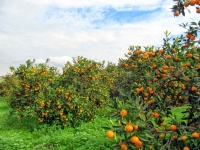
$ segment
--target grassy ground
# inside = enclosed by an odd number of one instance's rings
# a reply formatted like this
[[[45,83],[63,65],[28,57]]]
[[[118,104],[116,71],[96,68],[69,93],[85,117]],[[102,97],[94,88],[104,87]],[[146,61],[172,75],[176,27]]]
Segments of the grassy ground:
[[[44,125],[37,128],[38,124],[37,120],[25,118],[21,119],[23,120],[18,120],[16,116],[9,116],[9,112],[10,110],[6,102],[3,98],[0,98],[0,150],[45,150],[49,149],[54,150],[110,150],[115,141],[108,139],[105,135],[106,131],[101,126],[110,126],[110,123],[107,118],[103,117],[100,115],[95,119],[93,123],[83,123],[80,127],[74,128],[67,128],[63,130],[61,129],[56,130],[56,126],[49,127]]]
[[[111,150],[114,143],[115,145],[115,140],[106,138],[106,131],[101,126],[111,126],[109,120],[102,114],[98,114],[95,120],[91,123],[84,123],[80,126],[76,128],[67,127],[63,130],[59,129],[55,126],[39,125],[38,121],[33,119],[27,118],[23,118],[22,120],[18,120],[17,117],[18,116],[10,115],[9,114],[10,109],[4,99],[0,97],[0,150],[60,150]],[[182,118],[185,114],[180,113],[186,110],[187,106],[183,107],[177,107],[172,110],[173,115],[169,118],[165,118],[165,124],[171,124],[172,120],[175,120],[179,122],[183,121]]]

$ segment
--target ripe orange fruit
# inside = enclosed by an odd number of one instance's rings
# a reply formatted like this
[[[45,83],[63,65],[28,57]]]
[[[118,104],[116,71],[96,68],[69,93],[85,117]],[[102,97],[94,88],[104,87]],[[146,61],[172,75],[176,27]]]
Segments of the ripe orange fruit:
[[[133,125],[134,130],[138,130],[139,126],[137,125]]]
[[[197,92],[197,87],[193,86],[191,87],[191,91],[195,92],[196,90]]]
[[[154,82],[158,81],[158,78],[154,78],[153,80]]]
[[[108,132],[107,130],[106,136],[109,138],[114,138],[115,134],[113,131],[109,130]]]
[[[200,13],[200,8],[197,8],[196,11],[196,13]]]
[[[187,1],[185,1],[184,4],[185,7],[188,7],[189,6],[189,2]]]
[[[200,0],[196,0],[195,2],[197,6],[198,5],[200,4]]]
[[[156,75],[160,75],[160,72],[158,71],[157,70]]]
[[[176,131],[177,127],[175,125],[171,125],[170,127],[172,131]]]
[[[150,105],[154,103],[155,101],[152,99],[153,100],[149,100],[149,103]]]
[[[159,54],[163,54],[164,52],[163,48],[162,50],[161,48],[158,52]]]
[[[191,34],[187,33],[186,36],[188,39],[190,38]]]
[[[161,139],[165,138],[164,137],[164,134],[160,134],[159,137]]]
[[[179,16],[180,12],[179,14],[179,11],[175,11],[174,14],[174,16]]]
[[[187,66],[185,67],[187,67],[191,66],[190,65],[189,61],[188,63],[187,61],[185,65]]]
[[[187,43],[186,42],[184,46],[186,47],[189,47],[189,44]]]
[[[155,118],[159,118],[160,114],[159,116],[159,113],[155,112],[154,115]]]
[[[121,145],[121,149],[124,150],[128,150],[128,146],[124,143],[122,144]]]
[[[183,140],[185,142],[187,138],[187,136],[182,136],[181,140],[182,138],[182,142]]]
[[[193,138],[199,138],[199,133],[195,132],[193,132],[192,135]]]
[[[141,87],[140,90],[141,92],[144,91],[144,87]]]
[[[137,88],[136,91],[138,93],[145,91],[144,90],[144,88],[142,86],[141,88]]]
[[[40,105],[42,107],[46,106],[45,105],[44,101],[42,101]]]
[[[139,53],[139,51],[137,49],[135,52],[135,55],[138,55]]]
[[[172,56],[170,55],[168,55],[167,54],[166,59],[168,59],[168,60],[172,58]]]
[[[188,53],[187,56],[188,58],[192,58],[193,55],[190,53]]]
[[[147,97],[149,96],[149,93],[145,93],[144,96]]]
[[[185,146],[183,149],[184,150],[191,150],[189,148]]]
[[[189,2],[190,6],[194,6],[195,4],[195,0],[190,0]]]
[[[156,64],[153,64],[153,69],[154,69],[158,66]]]
[[[183,84],[181,84],[181,89],[184,90],[186,89],[186,86]]]
[[[140,140],[135,143],[136,148],[141,148],[142,146],[142,140],[141,142]]]
[[[190,37],[190,41],[191,39],[192,41],[195,40],[195,36],[193,35],[191,35]]]
[[[172,49],[172,52],[175,53],[176,53],[176,49]]]
[[[163,70],[163,73],[166,74],[167,72],[167,70]]]
[[[183,67],[187,67],[187,64],[182,64]]]
[[[128,55],[131,55],[131,52],[128,52]]]
[[[126,63],[123,65],[126,67],[130,66]]]
[[[134,128],[133,127],[133,126],[128,124],[128,125],[125,126],[126,133],[127,132],[132,132]]]
[[[168,68],[168,66],[166,65],[161,67],[164,69],[162,70],[167,70]]]
[[[120,147],[123,143],[124,144],[121,140],[119,143]]]
[[[179,139],[178,138],[177,135],[174,135],[173,138],[175,140]]]
[[[152,52],[151,55],[153,57],[157,54],[154,52]]]
[[[127,115],[127,111],[123,109],[123,110],[120,111],[120,115],[123,117],[125,117]]]
[[[162,77],[166,77],[166,74],[161,74]]]
[[[132,136],[131,138],[131,142],[135,144],[136,142],[137,144],[139,140],[140,141],[138,137],[136,136]]]
[[[187,67],[187,65],[186,64],[182,64],[183,67]]]

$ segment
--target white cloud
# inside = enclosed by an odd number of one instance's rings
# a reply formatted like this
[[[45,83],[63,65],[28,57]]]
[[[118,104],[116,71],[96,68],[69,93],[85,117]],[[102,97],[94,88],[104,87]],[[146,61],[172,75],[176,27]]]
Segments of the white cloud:
[[[72,57],[66,56],[56,57],[53,56],[49,57],[50,61],[49,60],[50,63],[56,65],[54,66],[63,67],[64,65],[65,64],[68,62],[71,62],[71,64],[73,60]]]
[[[99,61],[111,61],[117,63],[119,58],[122,58],[130,45],[140,45],[144,46],[151,45],[161,46],[165,30],[172,32],[172,35],[177,35],[186,31],[177,25],[183,22],[198,21],[199,17],[195,12],[195,9],[190,8],[191,14],[187,13],[185,17],[178,17],[174,18],[170,9],[174,3],[172,0],[154,0],[142,2],[139,0],[125,0],[121,1],[111,0],[86,0],[82,1],[78,0],[69,1],[63,0],[59,0],[55,1],[51,0],[44,0],[40,1],[30,0],[20,0],[16,1],[8,0],[2,0],[0,3],[0,46],[0,75],[4,75],[10,66],[16,66],[20,63],[24,63],[26,60],[35,58],[37,62],[45,62],[47,58],[51,58],[49,63],[51,63],[60,67],[68,60],[73,57],[82,56]],[[122,23],[107,19],[104,23],[104,21],[107,17],[104,11],[111,7],[120,10],[134,9],[137,10],[157,10],[146,15],[134,17],[134,23]],[[90,8],[89,12],[85,9],[80,13],[71,8],[78,8]],[[99,24],[92,22],[97,20],[100,20]]]
[[[46,60],[42,58],[37,58],[39,59],[35,59],[35,64],[45,63],[46,61]]]

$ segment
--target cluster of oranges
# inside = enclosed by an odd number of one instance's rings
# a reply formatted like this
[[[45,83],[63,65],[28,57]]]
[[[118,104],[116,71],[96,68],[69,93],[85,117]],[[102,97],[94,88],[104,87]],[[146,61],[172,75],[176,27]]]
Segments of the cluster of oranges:
[[[196,40],[195,39],[195,36],[189,33],[188,34],[187,32],[186,37],[192,41]]]
[[[190,1],[185,1],[184,4],[185,7],[191,6],[195,6],[195,5],[199,6],[200,4],[200,0],[188,0]],[[196,13],[200,13],[200,8],[198,7],[197,6]]]
[[[131,141],[135,146],[137,148],[141,148],[143,143],[142,142],[137,136],[133,136],[131,137]]]
[[[193,78],[198,76],[197,70],[199,69],[199,52],[195,49],[190,48],[184,53],[180,53],[180,48],[171,48],[169,51],[163,48],[156,50],[148,49],[150,50],[142,51],[137,47],[130,50],[127,54],[127,60],[123,60],[123,64],[126,71],[130,73],[131,72],[135,78],[130,81],[134,83],[130,89],[126,89],[133,92],[134,98],[138,99],[140,104],[135,104],[136,102],[132,101],[132,104],[127,102],[127,109],[123,109],[118,113],[121,118],[119,125],[126,129],[123,132],[116,130],[116,133],[120,132],[122,136],[123,134],[128,135],[120,141],[118,145],[124,150],[128,149],[134,145],[136,149],[137,148],[145,148],[148,146],[151,150],[156,145],[153,141],[149,143],[147,139],[143,139],[144,137],[139,134],[146,134],[141,132],[145,130],[143,126],[137,129],[134,128],[134,124],[138,124],[137,122],[143,123],[145,127],[147,126],[151,127],[152,126],[145,122],[145,120],[151,121],[155,120],[156,125],[151,133],[155,140],[162,139],[163,142],[168,138],[165,133],[166,132],[173,133],[172,138],[176,139],[180,138],[181,134],[177,134],[179,130],[182,130],[179,123],[170,125],[164,123],[168,106],[173,107],[182,106],[186,104],[190,104],[191,95],[199,96],[199,91],[198,86],[193,82]],[[199,139],[198,131],[191,134],[190,138]],[[186,36],[192,40],[196,39],[194,35],[191,34]],[[185,149],[191,145],[185,145],[182,143],[181,147]],[[113,131],[113,136],[106,135],[110,138],[117,137]],[[126,119],[130,119],[134,122],[132,124]],[[124,106],[121,108],[126,108],[126,100]],[[192,94],[190,95],[186,94],[188,91]],[[187,139],[183,136],[183,141]],[[196,109],[192,110],[196,112]],[[196,127],[195,123],[193,127]],[[135,113],[139,115],[133,114]]]
[[[200,4],[200,1],[198,0],[187,0],[183,2],[183,6],[185,7],[192,6],[196,6],[194,5],[198,6],[196,8],[196,13],[198,13],[199,15],[200,11],[200,6],[199,8]],[[181,11],[183,10],[182,5],[179,5],[175,7],[174,10],[174,16],[179,16]]]
[[[141,139],[136,135],[132,135],[130,138],[130,142],[135,145],[135,147],[139,149],[142,148],[143,143]],[[128,122],[125,126],[125,130],[127,133],[131,133],[135,130],[138,130],[138,125],[132,125],[131,122]],[[120,141],[119,143],[119,147],[120,146],[122,150],[128,150],[128,146],[129,147],[127,143],[122,141]],[[111,131],[113,130],[108,130],[106,134],[107,137],[113,139],[111,138],[115,138],[115,132]],[[199,133],[195,131],[191,134],[191,137],[194,139],[198,139],[199,137]],[[120,111],[120,116],[123,117],[127,116],[127,111],[124,109]],[[172,131],[175,132],[177,131],[177,126],[173,124],[168,128]],[[184,135],[181,138],[181,139],[184,143],[188,138],[188,136]],[[160,139],[164,139],[165,136],[162,132],[159,136]],[[187,146],[185,146],[184,145],[183,150],[189,150],[191,149]],[[178,139],[178,136],[177,135],[173,135],[173,139],[176,140]],[[152,144],[151,146],[150,144],[149,149],[152,150],[153,148]],[[159,132],[159,129],[158,128],[154,129],[158,132]],[[163,124],[163,126],[167,126],[165,125]]]

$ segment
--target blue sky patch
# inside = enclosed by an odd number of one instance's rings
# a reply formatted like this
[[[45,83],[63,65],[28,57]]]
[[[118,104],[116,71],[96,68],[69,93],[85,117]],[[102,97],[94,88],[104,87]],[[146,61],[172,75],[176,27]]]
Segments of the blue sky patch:
[[[49,20],[53,18],[55,19],[59,19],[62,18],[67,12],[75,20],[80,19],[80,18],[89,20],[86,18],[92,16],[91,19],[89,18],[90,23],[96,27],[98,27],[97,28],[106,24],[112,23],[121,24],[127,23],[131,23],[135,21],[146,19],[148,19],[148,14],[149,14],[160,11],[162,9],[158,8],[154,9],[155,10],[150,10],[146,11],[137,9],[129,6],[126,10],[126,8],[120,9],[122,10],[117,10],[112,7],[106,7],[102,9],[98,10],[92,7],[76,8],[61,9],[57,7],[51,7],[49,8],[44,16],[44,20]],[[144,17],[145,15],[145,19]]]

